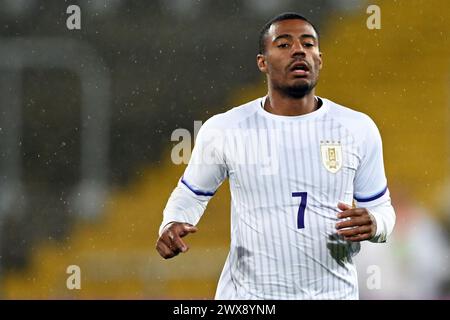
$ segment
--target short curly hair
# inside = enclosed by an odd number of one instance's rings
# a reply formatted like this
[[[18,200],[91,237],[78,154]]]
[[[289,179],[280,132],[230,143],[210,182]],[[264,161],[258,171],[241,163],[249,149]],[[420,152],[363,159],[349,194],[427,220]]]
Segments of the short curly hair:
[[[278,15],[269,20],[263,27],[260,31],[259,38],[259,53],[264,55],[265,51],[265,37],[271,25],[277,22],[287,20],[297,19],[305,21],[311,25],[317,34],[319,38],[319,34],[318,30],[311,21],[310,21],[305,17],[297,13],[293,12],[286,12]]]

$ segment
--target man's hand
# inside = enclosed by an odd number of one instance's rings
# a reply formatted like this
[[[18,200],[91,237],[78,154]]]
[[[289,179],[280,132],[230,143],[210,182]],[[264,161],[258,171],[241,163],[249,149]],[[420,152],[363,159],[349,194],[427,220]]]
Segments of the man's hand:
[[[337,223],[336,227],[338,235],[344,236],[345,240],[357,242],[370,239],[374,237],[377,229],[376,222],[373,216],[369,213],[367,209],[363,208],[353,208],[346,204],[339,202],[338,204],[338,208],[343,211],[337,214],[339,219],[350,218],[348,219]]]
[[[197,230],[197,228],[187,223],[171,222],[164,227],[163,231],[156,244],[156,248],[159,253],[163,258],[168,259],[173,257],[177,255],[181,252],[186,252],[189,248],[184,242],[181,238],[191,233],[195,233]]]

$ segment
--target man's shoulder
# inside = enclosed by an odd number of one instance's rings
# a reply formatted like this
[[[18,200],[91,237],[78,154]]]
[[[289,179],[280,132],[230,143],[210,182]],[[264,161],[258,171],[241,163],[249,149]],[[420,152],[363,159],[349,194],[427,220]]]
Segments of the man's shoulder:
[[[337,103],[327,99],[323,99],[329,104],[329,116],[354,134],[358,135],[363,132],[367,131],[367,129],[377,129],[376,125],[370,116],[362,112],[358,111],[354,109]]]
[[[223,129],[227,128],[238,127],[239,123],[244,121],[256,113],[258,105],[259,105],[261,98],[259,98],[241,105],[233,107],[225,112],[217,114],[208,119],[204,124],[205,125],[210,128]]]
[[[348,122],[359,122],[364,121],[362,122],[372,121],[370,117],[366,114],[349,107],[342,105],[328,99],[321,99],[325,100],[330,106],[330,116],[337,119]]]

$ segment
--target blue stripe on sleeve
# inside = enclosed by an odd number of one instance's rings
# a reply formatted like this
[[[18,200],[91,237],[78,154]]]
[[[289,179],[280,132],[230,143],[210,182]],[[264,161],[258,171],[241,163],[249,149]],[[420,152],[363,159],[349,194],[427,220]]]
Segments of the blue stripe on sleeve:
[[[195,189],[187,183],[184,179],[184,177],[182,177],[181,180],[181,182],[195,194],[199,196],[212,196],[216,193],[214,192],[207,192],[200,190]]]
[[[387,185],[381,192],[371,197],[367,198],[361,198],[354,196],[354,199],[359,202],[369,202],[377,199],[381,197],[385,194],[387,190]]]

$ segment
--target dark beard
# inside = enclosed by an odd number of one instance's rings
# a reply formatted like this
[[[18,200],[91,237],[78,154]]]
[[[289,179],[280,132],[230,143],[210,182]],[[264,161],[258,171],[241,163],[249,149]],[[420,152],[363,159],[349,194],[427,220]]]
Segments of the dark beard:
[[[300,84],[292,86],[277,86],[278,91],[279,91],[284,95],[291,98],[297,99],[302,98],[308,94],[315,88],[316,84],[316,82],[314,82],[310,84]]]

